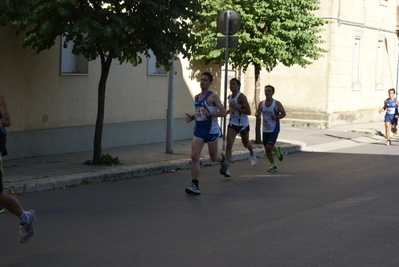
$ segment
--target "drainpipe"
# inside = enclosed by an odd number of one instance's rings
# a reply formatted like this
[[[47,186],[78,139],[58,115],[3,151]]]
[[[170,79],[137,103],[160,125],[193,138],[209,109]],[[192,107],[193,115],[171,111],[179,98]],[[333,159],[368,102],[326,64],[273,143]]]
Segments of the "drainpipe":
[[[169,154],[173,154],[173,144],[174,136],[173,138],[174,123],[174,119],[173,115],[174,111],[174,99],[175,77],[175,61],[174,57],[171,61],[171,67],[169,72],[168,87],[168,98],[167,119],[167,126],[166,147],[166,153]]]
[[[168,86],[168,94],[167,115],[167,120],[166,141],[166,153],[169,154],[173,154],[173,142],[174,138],[173,134],[174,126],[174,103],[175,81],[175,62],[176,52],[171,60],[171,65],[169,73]],[[176,23],[176,19],[174,19],[173,22]]]
[[[399,78],[398,80],[399,76],[399,39],[398,37],[397,46],[397,71],[396,84],[395,89],[396,87],[395,93],[396,91],[396,99],[398,95],[398,86]]]

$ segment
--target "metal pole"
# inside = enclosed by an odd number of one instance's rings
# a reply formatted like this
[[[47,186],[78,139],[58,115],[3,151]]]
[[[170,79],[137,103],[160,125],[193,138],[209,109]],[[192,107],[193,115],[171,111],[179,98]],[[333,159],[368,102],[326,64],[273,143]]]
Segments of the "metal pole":
[[[226,110],[227,106],[227,100],[228,80],[228,69],[229,49],[229,45],[230,25],[230,11],[229,11],[225,13],[227,17],[226,20],[226,41],[225,60],[225,72],[224,91],[224,107]],[[223,139],[222,150],[225,150],[226,130],[226,117],[224,117],[223,120]]]
[[[174,119],[173,115],[174,111],[174,98],[175,76],[175,59],[173,58],[171,62],[171,67],[169,72],[168,87],[168,98],[167,119],[167,126],[166,147],[166,153],[169,154],[173,154],[173,139]]]
[[[396,91],[395,89],[396,95],[396,99],[398,95],[399,75],[399,38],[397,38],[397,66],[396,64],[397,71],[396,76],[397,74],[396,79],[396,87],[395,85]]]

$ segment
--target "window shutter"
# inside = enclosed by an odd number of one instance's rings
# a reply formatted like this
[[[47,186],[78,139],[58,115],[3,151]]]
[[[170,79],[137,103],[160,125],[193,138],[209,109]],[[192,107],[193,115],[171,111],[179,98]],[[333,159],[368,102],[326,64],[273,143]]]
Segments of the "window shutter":
[[[61,72],[64,73],[76,73],[77,71],[77,56],[72,53],[74,42],[69,40],[67,48],[64,48],[63,44],[65,40],[65,37],[62,37],[62,49],[61,68]]]

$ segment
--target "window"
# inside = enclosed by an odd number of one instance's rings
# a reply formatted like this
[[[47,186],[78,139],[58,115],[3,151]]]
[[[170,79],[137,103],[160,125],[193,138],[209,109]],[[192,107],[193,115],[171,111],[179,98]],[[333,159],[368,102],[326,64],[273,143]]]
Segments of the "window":
[[[150,58],[149,56],[148,61],[147,74],[150,75],[166,75],[167,73],[167,72],[163,66],[160,66],[158,69],[156,66],[156,57],[150,49],[149,52]]]
[[[355,36],[354,49],[353,61],[352,80],[352,85],[353,89],[359,88],[360,86],[360,53],[361,37],[357,36],[356,38]]]
[[[384,42],[381,40],[379,40],[377,46],[377,51],[376,70],[376,90],[382,90],[383,84],[382,86],[383,68],[383,56]]]
[[[65,49],[64,45],[65,37],[64,35],[61,39],[61,67],[60,65],[61,70],[60,71],[61,75],[82,74],[88,74],[88,60],[81,55],[74,55],[72,52],[73,47],[74,43],[73,41],[69,41],[67,46]]]

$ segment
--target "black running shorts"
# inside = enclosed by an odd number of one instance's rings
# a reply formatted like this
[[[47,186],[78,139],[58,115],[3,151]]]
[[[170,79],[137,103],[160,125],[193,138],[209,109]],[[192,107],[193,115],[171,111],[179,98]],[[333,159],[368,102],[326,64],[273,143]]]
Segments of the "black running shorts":
[[[0,151],[2,156],[6,156],[8,154],[6,146],[6,135],[0,135]]]

